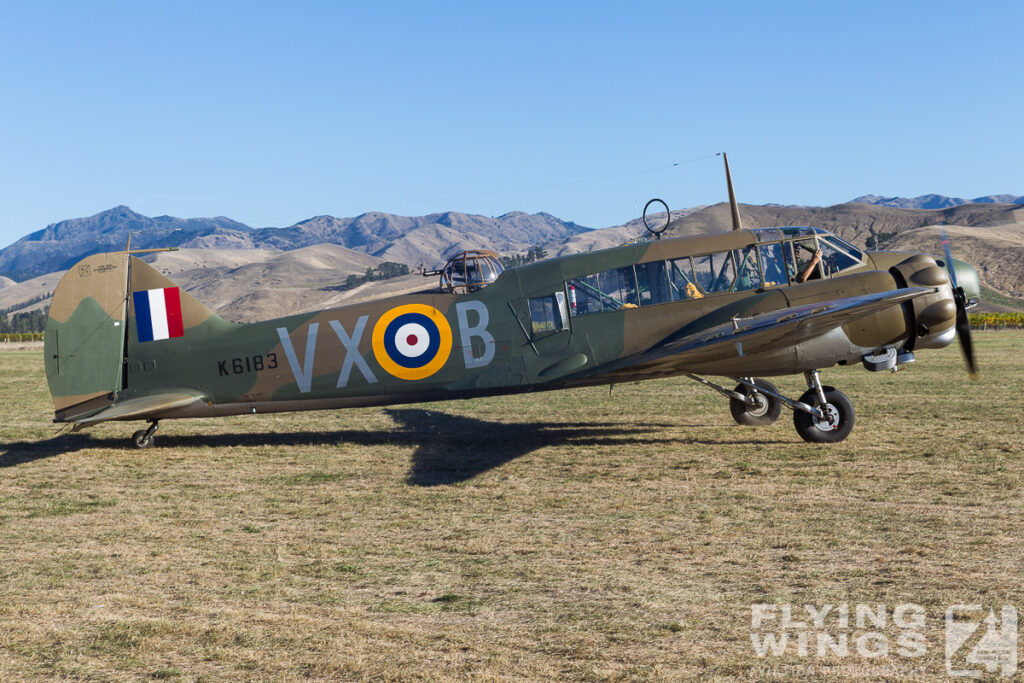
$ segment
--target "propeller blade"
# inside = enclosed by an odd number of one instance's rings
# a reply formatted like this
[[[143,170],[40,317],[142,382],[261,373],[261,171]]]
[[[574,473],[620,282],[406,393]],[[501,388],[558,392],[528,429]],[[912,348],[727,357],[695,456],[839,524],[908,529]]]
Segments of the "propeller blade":
[[[967,366],[969,374],[969,378],[976,381],[978,378],[978,372],[973,349],[973,345],[969,320],[966,310],[966,299],[962,289],[957,288],[955,297],[956,305],[956,331]]]
[[[944,228],[942,231],[942,243],[944,250],[946,265],[948,271],[951,279],[951,283],[954,291],[958,288],[958,284],[953,262],[948,234]]]
[[[956,310],[956,320],[955,324],[956,332],[967,367],[970,380],[978,380],[978,373],[974,353],[969,320],[966,310],[966,295],[963,289],[958,284],[956,273],[951,252],[949,237],[947,232],[942,230],[942,241],[947,269],[950,276]]]

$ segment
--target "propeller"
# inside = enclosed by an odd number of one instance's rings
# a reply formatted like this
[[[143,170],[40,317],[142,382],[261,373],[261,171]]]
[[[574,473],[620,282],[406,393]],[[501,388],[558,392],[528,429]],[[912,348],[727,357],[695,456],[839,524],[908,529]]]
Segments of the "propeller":
[[[947,232],[943,229],[942,240],[946,264],[950,277],[956,309],[956,320],[955,324],[956,332],[971,380],[978,380],[978,375],[974,353],[969,320],[966,310],[966,296],[963,288],[959,286],[951,252],[949,238]]]

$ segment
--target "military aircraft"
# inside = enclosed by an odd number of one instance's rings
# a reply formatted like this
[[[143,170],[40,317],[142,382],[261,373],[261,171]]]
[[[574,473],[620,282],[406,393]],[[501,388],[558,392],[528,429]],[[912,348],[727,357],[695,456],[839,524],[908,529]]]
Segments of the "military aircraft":
[[[728,396],[732,417],[742,425],[767,425],[777,420],[783,406],[792,410],[796,431],[807,442],[838,442],[848,437],[856,418],[849,397],[820,381],[820,369],[860,363],[870,371],[892,370],[912,361],[917,350],[946,347],[958,335],[972,376],[976,371],[965,308],[978,299],[979,281],[973,267],[950,257],[947,242],[944,258],[900,252],[865,251],[824,230],[811,227],[742,229],[726,158],[733,231],[689,237],[655,239],[503,269],[496,254],[484,251],[461,252],[435,273],[439,283],[420,292],[251,324],[235,324],[219,317],[129,250],[91,255],[67,271],[52,297],[45,337],[45,367],[58,421],[79,429],[110,420],[146,420],[150,424],[132,435],[135,447],[151,447],[160,420],[409,403],[601,385],[672,376],[687,376]],[[808,389],[799,398],[785,397],[764,377],[804,373]],[[731,377],[732,389],[703,376]],[[646,225],[659,238],[669,223],[662,226]]]

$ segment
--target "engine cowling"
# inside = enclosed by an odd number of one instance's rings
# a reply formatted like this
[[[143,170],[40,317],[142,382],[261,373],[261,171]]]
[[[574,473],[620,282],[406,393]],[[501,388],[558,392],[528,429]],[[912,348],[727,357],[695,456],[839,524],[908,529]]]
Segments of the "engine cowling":
[[[919,297],[902,305],[908,332],[908,338],[904,348],[909,352],[915,349],[934,349],[946,347],[955,339],[956,305],[948,272],[931,256],[920,254],[909,257],[889,269],[898,287],[935,287],[937,291]]]

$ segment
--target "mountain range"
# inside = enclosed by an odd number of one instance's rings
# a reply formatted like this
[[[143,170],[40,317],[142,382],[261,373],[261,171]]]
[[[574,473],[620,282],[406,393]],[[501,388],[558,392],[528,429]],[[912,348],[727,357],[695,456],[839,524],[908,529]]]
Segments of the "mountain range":
[[[940,209],[969,204],[1024,204],[1024,196],[1017,196],[1010,194],[989,195],[970,199],[966,199],[935,194],[926,194],[914,198],[892,197],[884,197],[876,195],[865,195],[854,199],[850,202],[908,209]]]
[[[422,289],[426,284],[420,275],[347,286],[348,275],[361,275],[388,260],[406,264],[415,270],[440,264],[451,254],[464,249],[485,248],[507,254],[520,253],[540,244],[550,257],[609,247],[642,237],[645,232],[640,218],[619,226],[594,230],[545,214],[508,213],[495,218],[452,212],[411,217],[372,212],[353,218],[315,217],[286,228],[253,228],[225,217],[185,219],[163,216],[149,218],[121,205],[90,217],[61,221],[29,235],[0,252],[0,283],[0,309],[27,310],[46,307],[45,296],[53,290],[65,269],[91,252],[123,249],[130,230],[133,248],[176,246],[180,251],[150,254],[143,257],[225,318],[241,321],[262,319]],[[932,209],[892,207],[882,203],[856,201],[829,207],[739,205],[744,226],[812,225],[827,229],[863,248],[940,252],[941,232],[946,229],[954,240],[955,254],[976,266],[985,286],[1004,296],[1024,298],[1024,206],[1009,203],[977,202]],[[673,211],[668,235],[692,235],[730,229],[731,217],[727,203]]]
[[[318,216],[285,228],[254,228],[225,217],[184,219],[168,216],[149,217],[136,213],[126,206],[118,206],[89,217],[64,220],[32,233],[0,251],[0,274],[30,276],[66,269],[85,256],[94,253],[124,249],[131,231],[133,248],[177,247],[183,248],[258,249],[292,250],[324,243],[335,244],[386,260],[428,266],[440,265],[452,254],[464,249],[481,248],[502,252],[523,251],[534,245],[583,233],[591,229],[542,213],[511,212],[495,218],[452,212],[410,217],[374,212],[350,218]]]

